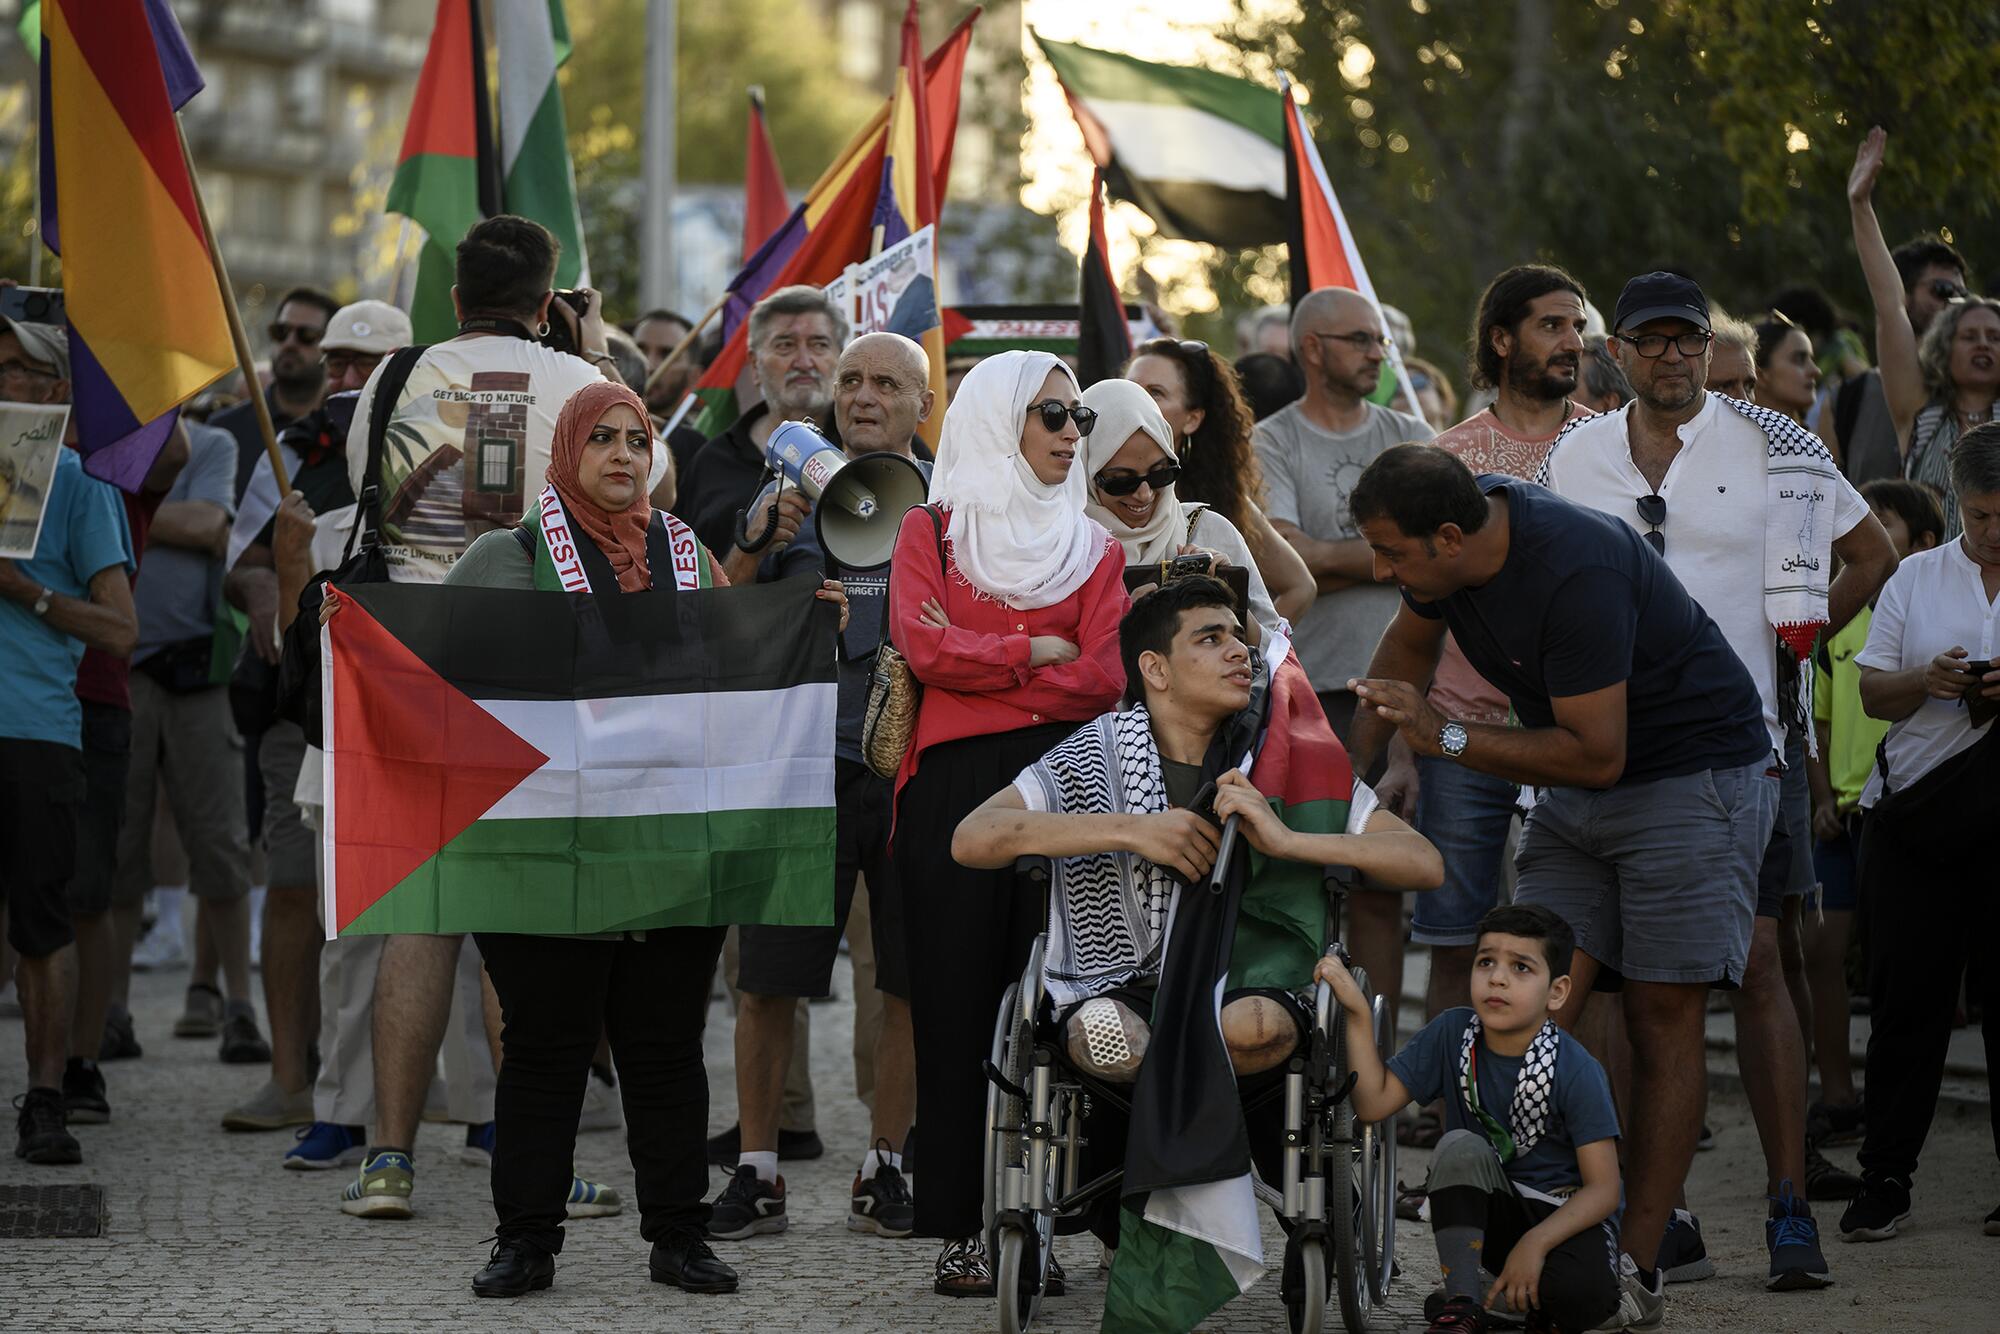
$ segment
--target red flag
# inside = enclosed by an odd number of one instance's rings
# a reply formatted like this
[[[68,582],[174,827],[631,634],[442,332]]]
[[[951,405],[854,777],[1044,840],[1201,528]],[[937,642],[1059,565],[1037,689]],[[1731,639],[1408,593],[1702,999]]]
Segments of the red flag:
[[[743,261],[747,263],[767,238],[785,224],[791,211],[782,176],[769,136],[765,118],[762,89],[753,87],[749,92],[749,115],[746,141],[745,216],[742,250]]]
[[[1104,187],[1101,169],[1094,175],[1089,213],[1089,237],[1082,260],[1078,340],[1078,380],[1085,387],[1120,374],[1132,351],[1130,329],[1114,272],[1110,264],[1103,220]]]

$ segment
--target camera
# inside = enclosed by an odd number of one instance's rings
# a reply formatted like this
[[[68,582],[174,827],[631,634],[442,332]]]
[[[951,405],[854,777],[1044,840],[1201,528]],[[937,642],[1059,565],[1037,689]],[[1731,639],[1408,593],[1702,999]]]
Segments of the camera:
[[[63,289],[21,286],[0,289],[0,315],[17,321],[61,326],[67,321]]]
[[[583,289],[555,289],[552,295],[548,323],[549,333],[537,340],[551,349],[573,355],[581,355],[578,333],[582,319],[589,313],[591,293]],[[572,314],[568,317],[556,308],[558,302],[567,307]]]

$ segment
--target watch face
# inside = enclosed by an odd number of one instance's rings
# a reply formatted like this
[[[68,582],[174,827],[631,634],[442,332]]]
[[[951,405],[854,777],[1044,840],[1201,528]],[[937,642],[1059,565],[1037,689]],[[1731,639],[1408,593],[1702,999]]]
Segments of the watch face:
[[[1463,726],[1455,722],[1445,724],[1441,730],[1439,740],[1440,747],[1446,755],[1455,757],[1461,754],[1467,745],[1468,735]]]

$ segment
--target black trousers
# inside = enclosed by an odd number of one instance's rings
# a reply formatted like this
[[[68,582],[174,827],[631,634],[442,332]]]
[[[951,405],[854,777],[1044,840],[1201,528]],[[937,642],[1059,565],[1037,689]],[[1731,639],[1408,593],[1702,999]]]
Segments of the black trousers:
[[[476,937],[503,1011],[502,1060],[495,1097],[495,1145],[491,1182],[498,1237],[559,1254],[573,1169],[575,1141],[589,1067],[601,1033],[608,1035],[618,1073],[644,1239],[653,1243],[674,1227],[706,1225],[708,1086],[702,1051],[703,1014],[724,928],[658,929],[641,941],[478,933]]]
[[[2000,971],[1985,960],[1967,976],[1968,950],[1989,951],[2000,934],[2000,901],[1993,892],[1991,869],[1952,863],[1899,833],[1896,826],[1869,815],[1864,822],[1856,870],[1866,931],[1871,1021],[1865,1068],[1865,1139],[1857,1157],[1865,1175],[1911,1180],[1935,1114],[1961,978],[1965,974],[1973,1003],[1984,1005],[1983,1036],[1988,1073],[2000,1069]],[[2000,1104],[1992,1108],[1996,1154],[2000,1154]]]
[[[899,793],[893,852],[903,894],[918,1103],[921,1170],[915,1197],[915,1233],[948,1240],[973,1236],[983,1228],[985,1079],[983,1072],[1000,998],[1024,967],[1030,942],[1046,923],[1045,900],[1018,887],[1012,870],[980,871],[960,867],[949,854],[953,833],[962,819],[1077,729],[1073,722],[942,743],[925,750],[918,770]]]
[[[1616,1244],[1606,1223],[1577,1233],[1548,1252],[1537,1289],[1541,1312],[1562,1331],[1592,1330],[1617,1309],[1619,1291],[1614,1266]],[[1527,1232],[1554,1213],[1558,1206],[1508,1190],[1487,1192],[1471,1186],[1455,1186],[1430,1192],[1431,1227],[1472,1226],[1485,1233],[1480,1253],[1481,1266],[1497,1279],[1513,1249]]]

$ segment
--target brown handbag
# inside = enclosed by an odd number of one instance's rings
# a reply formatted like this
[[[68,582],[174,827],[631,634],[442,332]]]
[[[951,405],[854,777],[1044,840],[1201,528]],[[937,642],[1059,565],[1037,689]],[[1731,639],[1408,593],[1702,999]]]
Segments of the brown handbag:
[[[862,729],[861,747],[867,767],[880,778],[893,779],[898,773],[915,735],[923,688],[904,657],[889,641],[889,616],[884,616],[884,639],[876,653]],[[935,506],[923,506],[935,527],[941,576],[948,575],[941,520]],[[893,584],[894,569],[889,576]]]

